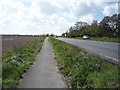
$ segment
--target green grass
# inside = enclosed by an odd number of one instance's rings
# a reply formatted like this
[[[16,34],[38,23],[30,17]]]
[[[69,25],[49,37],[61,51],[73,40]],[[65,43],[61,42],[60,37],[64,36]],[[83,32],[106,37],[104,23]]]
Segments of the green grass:
[[[41,37],[37,39],[22,47],[14,51],[12,51],[8,53],[2,57],[2,88],[14,88],[19,81],[20,78],[26,69],[33,63],[34,59],[36,56],[38,52],[41,48],[44,40],[44,37]]]
[[[112,38],[108,37],[91,37],[90,39],[86,39],[86,40],[91,40],[100,41],[109,42],[113,42],[120,43],[120,38],[114,38],[110,37]],[[82,37],[75,37],[78,39],[83,39]],[[85,39],[84,39],[84,40],[85,40]]]
[[[118,88],[120,84],[119,77],[118,78],[119,71],[118,66],[112,64],[107,62],[101,58],[95,55],[79,49],[71,45],[61,41],[57,40],[53,38],[50,38],[50,42],[52,43],[56,59],[57,59],[58,65],[59,68],[61,73],[62,73],[65,78],[66,84],[69,86],[67,87],[78,88]]]

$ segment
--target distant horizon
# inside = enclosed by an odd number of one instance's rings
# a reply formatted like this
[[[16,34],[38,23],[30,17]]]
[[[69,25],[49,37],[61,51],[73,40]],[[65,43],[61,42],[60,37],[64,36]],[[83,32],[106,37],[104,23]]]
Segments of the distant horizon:
[[[31,34],[0,34],[0,36],[3,35],[8,36],[6,35],[13,36],[11,35],[16,36],[18,35],[19,36],[37,36],[48,35],[46,34],[33,34],[35,35]],[[60,36],[62,35],[58,35],[52,34],[56,36]],[[51,35],[50,33],[49,35]]]

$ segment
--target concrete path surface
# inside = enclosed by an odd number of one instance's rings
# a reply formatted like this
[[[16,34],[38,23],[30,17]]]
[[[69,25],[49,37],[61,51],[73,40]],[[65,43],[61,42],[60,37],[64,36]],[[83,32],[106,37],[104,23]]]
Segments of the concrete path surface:
[[[34,64],[35,65],[32,65],[30,69],[25,74],[23,78],[20,82],[18,88],[65,88],[66,86],[62,79],[61,75],[58,72],[57,64],[54,58],[54,54],[52,50],[52,47],[48,41],[48,38],[46,38],[44,42],[43,47],[42,46],[40,53],[39,51],[37,58],[36,56],[36,60]]]

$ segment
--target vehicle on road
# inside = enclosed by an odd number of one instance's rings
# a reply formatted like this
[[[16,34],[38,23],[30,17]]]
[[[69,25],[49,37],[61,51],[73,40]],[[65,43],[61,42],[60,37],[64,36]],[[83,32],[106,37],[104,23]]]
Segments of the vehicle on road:
[[[83,39],[89,39],[90,37],[91,36],[85,35],[84,34]]]

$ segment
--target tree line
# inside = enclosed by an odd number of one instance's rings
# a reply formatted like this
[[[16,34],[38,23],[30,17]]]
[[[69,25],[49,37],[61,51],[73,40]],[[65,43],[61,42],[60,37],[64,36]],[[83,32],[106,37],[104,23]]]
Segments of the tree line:
[[[120,14],[118,15],[119,14],[115,14],[111,16],[105,16],[98,24],[98,21],[96,20],[92,20],[94,21],[90,24],[89,24],[86,22],[84,22],[80,21],[75,23],[74,26],[72,26],[70,27],[68,32],[62,34],[62,36],[71,37],[82,37],[84,35],[88,35],[92,37],[120,37],[120,35],[119,28],[118,28],[120,25]]]

